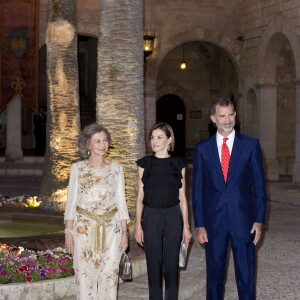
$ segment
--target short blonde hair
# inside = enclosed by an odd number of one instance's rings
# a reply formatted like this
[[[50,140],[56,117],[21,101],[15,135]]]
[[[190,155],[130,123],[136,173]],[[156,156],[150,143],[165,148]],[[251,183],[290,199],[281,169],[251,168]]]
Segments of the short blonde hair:
[[[175,145],[175,140],[174,133],[172,128],[168,123],[164,122],[159,122],[152,126],[152,127],[149,133],[148,140],[148,144],[149,142],[150,149],[152,149],[151,144],[151,137],[153,133],[153,131],[157,129],[161,129],[166,135],[168,139],[171,138],[171,140],[170,147],[171,147],[169,151],[174,151]]]
[[[89,143],[92,136],[96,133],[103,132],[105,133],[108,140],[108,142],[109,146],[110,146],[112,142],[110,133],[109,133],[108,129],[103,126],[103,125],[96,123],[91,123],[83,128],[78,138],[78,146],[79,154],[84,158],[88,158],[89,156],[89,148],[88,150],[87,146]]]

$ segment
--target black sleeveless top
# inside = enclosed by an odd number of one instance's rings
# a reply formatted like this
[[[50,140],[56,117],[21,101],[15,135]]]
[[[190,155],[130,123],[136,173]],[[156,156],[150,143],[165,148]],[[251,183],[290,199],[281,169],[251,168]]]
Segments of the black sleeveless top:
[[[163,208],[170,207],[178,205],[179,201],[179,190],[182,186],[181,180],[182,178],[181,170],[186,167],[185,161],[182,157],[178,157],[158,158],[153,155],[149,156],[145,156],[137,161],[138,166],[144,169],[142,180],[144,187],[144,194],[143,205],[154,208]]]

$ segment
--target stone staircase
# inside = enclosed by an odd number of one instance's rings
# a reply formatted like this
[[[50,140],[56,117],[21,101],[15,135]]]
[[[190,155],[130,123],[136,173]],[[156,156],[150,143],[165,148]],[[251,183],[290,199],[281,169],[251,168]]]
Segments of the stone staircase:
[[[9,162],[5,161],[5,157],[0,157],[0,174],[1,176],[5,175],[24,176],[31,176],[29,175],[39,176],[43,175],[43,171],[44,157],[23,157],[23,159],[19,161],[13,162]]]

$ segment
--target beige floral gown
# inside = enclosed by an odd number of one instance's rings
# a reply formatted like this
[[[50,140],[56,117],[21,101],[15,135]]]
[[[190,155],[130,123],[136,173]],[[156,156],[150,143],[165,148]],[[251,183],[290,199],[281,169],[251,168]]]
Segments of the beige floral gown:
[[[74,266],[77,290],[77,299],[86,300],[117,300],[118,270],[121,253],[118,248],[120,243],[122,233],[120,220],[129,220],[128,212],[125,200],[124,182],[124,178],[122,166],[114,162],[111,162],[103,168],[90,168],[86,161],[81,161],[72,165],[70,173],[67,198],[67,203],[65,213],[65,220],[74,220]],[[104,226],[97,227],[97,221],[93,218],[96,216],[102,216],[107,212],[114,216],[109,216],[109,220],[105,221]],[[106,237],[103,241],[103,233]]]

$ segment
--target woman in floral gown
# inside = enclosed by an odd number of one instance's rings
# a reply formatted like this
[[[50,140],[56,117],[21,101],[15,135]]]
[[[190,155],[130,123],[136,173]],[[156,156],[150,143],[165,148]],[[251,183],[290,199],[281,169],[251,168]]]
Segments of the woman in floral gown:
[[[66,248],[69,253],[73,254],[77,293],[77,299],[86,300],[117,300],[118,274],[119,264],[122,252],[126,250],[128,246],[127,221],[129,217],[125,199],[124,178],[122,166],[105,158],[106,153],[111,143],[111,138],[107,129],[101,125],[93,123],[83,129],[79,137],[79,151],[85,159],[72,165],[70,173],[65,214],[65,232]]]

